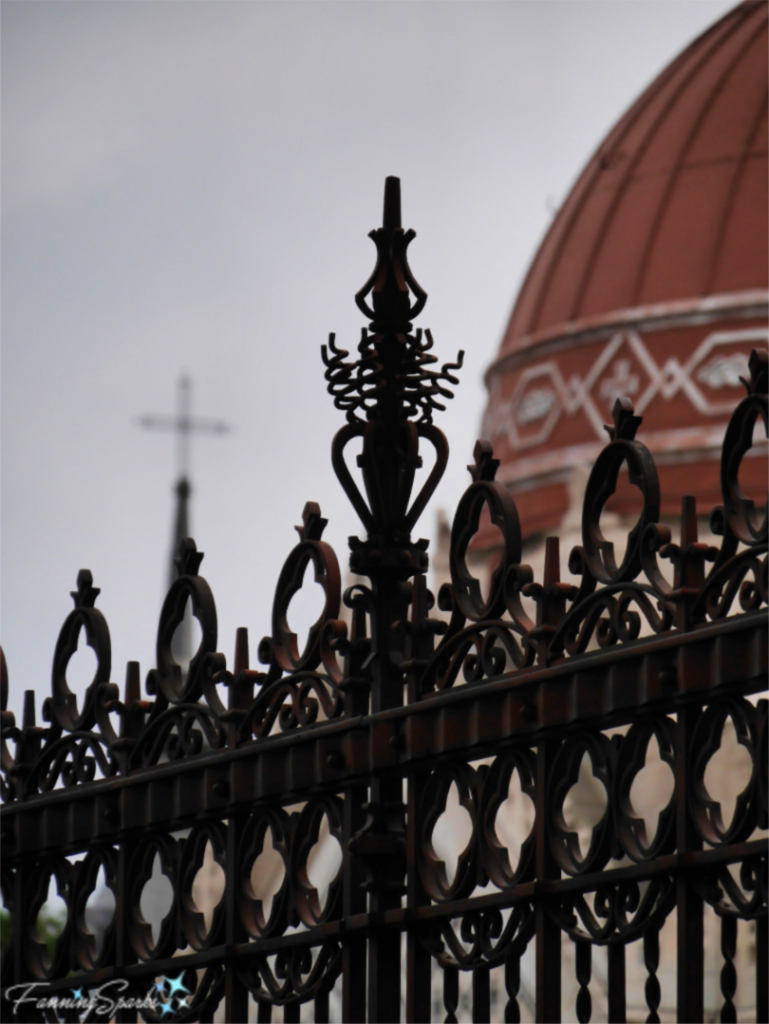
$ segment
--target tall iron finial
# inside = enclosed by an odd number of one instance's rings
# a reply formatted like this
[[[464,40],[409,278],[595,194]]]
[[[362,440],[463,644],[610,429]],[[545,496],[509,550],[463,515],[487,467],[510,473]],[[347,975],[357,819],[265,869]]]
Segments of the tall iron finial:
[[[383,228],[389,232],[402,228],[401,209],[400,178],[393,176],[388,176],[385,180],[385,186],[383,210]]]
[[[401,420],[419,416],[422,422],[431,422],[433,411],[446,408],[439,400],[453,397],[449,386],[459,383],[451,371],[461,368],[464,353],[460,350],[456,362],[444,364],[440,371],[429,369],[438,360],[431,352],[433,340],[430,330],[413,332],[412,322],[424,307],[428,296],[416,280],[408,264],[407,249],[417,234],[401,227],[401,203],[400,178],[389,176],[385,182],[382,226],[368,233],[377,248],[376,265],[367,282],[355,296],[356,305],[372,323],[363,330],[356,361],[348,360],[349,352],[336,347],[334,334],[330,334],[328,347],[322,347],[328,385],[337,407],[345,411],[350,422],[379,419]]]

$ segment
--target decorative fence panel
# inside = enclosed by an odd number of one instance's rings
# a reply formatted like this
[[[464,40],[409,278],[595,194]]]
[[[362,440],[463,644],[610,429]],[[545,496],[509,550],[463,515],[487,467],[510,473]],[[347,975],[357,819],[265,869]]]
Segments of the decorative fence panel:
[[[704,1020],[704,907],[712,907],[719,920],[721,1020],[735,1020],[737,934],[755,928],[755,1019],[767,1021],[767,702],[755,698],[766,686],[767,521],[739,486],[739,469],[759,420],[767,424],[767,354],[753,352],[746,391],[726,430],[721,467],[723,503],[710,517],[719,547],[698,542],[695,498],[684,499],[678,539],[661,522],[657,473],[629,399],[617,400],[607,440],[586,486],[581,544],[568,555],[574,584],[560,581],[558,539],[549,539],[543,580],[523,564],[517,510],[488,444],[479,441],[451,534],[451,581],[434,597],[426,586],[427,543],[411,535],[447,464],[448,444],[432,419],[456,383],[463,356],[437,370],[431,335],[411,326],[427,300],[405,256],[414,233],[401,229],[399,180],[387,179],[375,270],[355,300],[367,320],[354,360],[331,339],[322,352],[329,392],[347,420],[332,441],[332,466],[363,525],[365,537],[350,539],[352,572],[369,581],[341,592],[341,572],[318,505],[308,504],[275,592],[271,635],[258,644],[259,670],[250,668],[247,632],[239,630],[232,668],[218,651],[216,607],[193,540],[185,541],[159,621],[156,662],[142,691],[137,663],[128,663],[124,690],[112,681],[110,638],[90,572],[82,571],[54,654],[52,689],[37,725],[34,692],[26,692],[21,726],[7,709],[7,676],[3,662],[3,898],[13,926],[2,963],[5,1019],[30,1020],[260,1020],[428,1021],[436,1011],[455,1021],[468,985],[473,1021],[520,1020],[521,958],[533,950],[536,1020],[590,1020],[595,949],[605,947],[608,1020],[627,1019],[626,960],[634,943],[642,953],[647,1020],[660,1019],[660,929],[675,920],[677,1017],[682,1021]],[[704,780],[728,719],[752,767],[729,820]],[[624,466],[644,503],[620,565],[599,523]],[[654,742],[674,781],[652,835],[635,809],[630,791]],[[563,808],[586,756],[605,795],[605,810],[584,842]],[[502,534],[502,554],[486,592],[468,568],[468,547],[485,511]],[[287,611],[311,563],[326,603],[303,648],[289,627]],[[534,806],[534,824],[514,857],[498,832],[498,816],[514,782]],[[436,849],[435,828],[452,791],[469,824],[469,838],[452,871]],[[174,895],[156,936],[141,912],[141,895],[157,858]],[[325,829],[341,848],[341,865],[324,896],[312,881],[307,861]],[[227,882],[207,922],[192,893],[208,845]],[[201,628],[201,644],[185,675],[173,658],[171,641],[189,599]],[[98,665],[80,707],[67,685],[66,667],[83,632]],[[37,925],[52,879],[68,908],[59,940],[42,941]],[[85,910],[101,875],[114,897],[115,913],[98,944]],[[253,884],[253,865],[270,847],[283,872],[270,904]],[[562,1005],[563,933],[572,939],[577,1003]],[[428,471],[417,494],[413,485],[426,454]]]

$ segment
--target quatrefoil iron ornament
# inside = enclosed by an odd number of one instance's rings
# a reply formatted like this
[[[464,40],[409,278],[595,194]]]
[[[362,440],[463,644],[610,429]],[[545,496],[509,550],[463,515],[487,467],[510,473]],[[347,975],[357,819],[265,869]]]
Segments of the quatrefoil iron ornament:
[[[460,763],[448,763],[432,773],[423,793],[419,823],[420,833],[418,849],[418,860],[421,879],[426,892],[437,902],[460,899],[470,895],[478,883],[477,870],[477,806],[476,793],[477,779],[475,770],[469,765]],[[433,846],[433,833],[438,820],[445,811],[448,797],[452,784],[456,785],[459,804],[469,815],[471,823],[471,833],[467,845],[458,855],[454,879],[449,881],[444,860],[440,859]]]
[[[617,398],[613,410],[614,425],[605,427],[611,441],[599,454],[588,479],[583,507],[582,528],[583,548],[586,562],[592,576],[601,583],[612,584],[632,581],[641,572],[641,545],[643,533],[648,525],[659,521],[660,509],[660,492],[658,475],[653,457],[647,448],[634,437],[642,421],[641,417],[635,416],[632,402],[626,398]],[[605,538],[600,529],[600,520],[603,508],[616,491],[619,474],[623,464],[627,465],[629,482],[640,491],[643,502],[642,510],[638,520],[628,536],[624,559],[620,565],[616,564],[613,543]]]
[[[226,838],[223,826],[218,822],[210,822],[194,829],[183,842],[178,874],[179,882],[179,892],[178,905],[180,926],[185,939],[193,949],[200,951],[208,948],[219,940],[224,922],[225,903],[223,894],[214,908],[210,926],[206,926],[204,914],[199,911],[193,895],[193,887],[197,876],[204,864],[206,848],[210,842],[214,860],[226,877],[227,872],[226,851]]]
[[[65,969],[66,959],[69,950],[68,943],[72,927],[72,893],[71,889],[73,865],[66,858],[53,858],[41,861],[27,881],[23,904],[26,918],[32,925],[24,930],[23,949],[24,960],[32,976],[37,980],[42,981],[55,977]],[[62,931],[53,944],[52,956],[46,942],[39,942],[37,936],[37,919],[43,906],[47,901],[51,880],[55,880],[56,889],[59,897],[64,900],[67,910],[66,922]]]
[[[547,800],[549,811],[549,829],[551,850],[556,861],[565,873],[573,876],[603,869],[610,858],[612,814],[609,796],[612,788],[612,770],[613,750],[611,742],[604,734],[590,734],[563,743],[553,761]],[[564,803],[569,792],[579,781],[581,764],[586,753],[590,761],[593,775],[605,789],[607,801],[602,817],[593,827],[587,852],[582,854],[578,833],[567,824],[564,813]]]
[[[147,692],[157,694],[167,702],[175,704],[197,701],[203,693],[204,666],[207,655],[215,653],[217,644],[217,615],[213,595],[207,582],[198,572],[204,553],[197,550],[194,540],[187,538],[181,542],[175,562],[179,571],[179,576],[170,587],[161,611],[156,644],[156,668],[149,673],[147,679]],[[192,604],[192,613],[200,625],[201,637],[198,649],[188,665],[186,679],[172,652],[172,642],[175,631],[183,621],[188,601]],[[223,713],[224,707],[209,687],[206,695],[210,704],[212,699],[218,704],[217,713]]]
[[[255,812],[248,820],[244,829],[237,856],[239,887],[237,904],[243,926],[252,938],[266,938],[282,934],[291,922],[289,852],[292,827],[289,816],[282,808],[269,809],[265,808]],[[265,914],[264,901],[255,893],[252,883],[252,873],[254,865],[263,853],[268,831],[271,835],[272,848],[283,860],[283,878],[278,891],[274,893],[269,914]]]
[[[101,949],[97,950],[96,938],[87,925],[86,912],[89,899],[97,890],[99,874],[103,872],[105,886],[111,892],[117,907],[117,865],[115,853],[110,847],[97,846],[89,850],[83,861],[76,865],[73,883],[73,936],[75,956],[78,963],[83,970],[90,971],[110,963],[114,954],[115,920],[114,913],[102,937]]]
[[[101,611],[94,607],[100,589],[93,586],[93,577],[89,570],[84,569],[79,572],[77,579],[77,590],[71,593],[75,606],[61,627],[55,650],[52,671],[52,696],[44,705],[44,716],[50,721],[55,721],[63,729],[69,732],[83,731],[92,728],[95,722],[97,692],[100,685],[109,682],[111,670],[111,643],[108,625]],[[69,662],[77,651],[81,630],[85,633],[86,642],[95,654],[97,663],[93,679],[86,690],[82,712],[78,710],[77,697],[69,688],[66,675]]]
[[[317,503],[308,502],[303,511],[303,524],[295,528],[301,540],[290,553],[281,571],[276,588],[272,616],[272,636],[263,638],[259,647],[260,662],[270,665],[269,679],[278,678],[284,672],[296,672],[315,669],[321,662],[321,640],[326,624],[338,618],[341,598],[341,578],[338,560],[332,547],[321,539],[327,523]],[[324,606],[318,618],[311,626],[304,649],[300,652],[297,635],[291,630],[288,621],[288,612],[292,599],[302,587],[306,568],[312,562],[315,581],[322,588],[325,598]]]
[[[652,738],[656,739],[661,761],[675,774],[675,737],[673,721],[665,716],[646,721],[634,723],[622,740],[614,774],[612,798],[618,838],[623,850],[633,861],[642,862],[672,852],[675,847],[675,788],[671,793],[669,800],[659,813],[656,830],[651,840],[647,835],[645,821],[635,813],[631,799],[631,791],[634,781],[646,764],[647,749]]]
[[[739,482],[739,471],[743,460],[753,444],[754,429],[757,422],[762,421],[765,435],[769,438],[769,404],[767,400],[767,378],[769,374],[769,357],[766,351],[753,349],[749,361],[750,377],[741,379],[748,393],[735,410],[728,424],[723,444],[724,457],[721,463],[721,486],[726,520],[731,531],[738,540],[750,547],[766,543],[769,532],[766,506],[761,510],[756,508],[755,502],[743,492]]]
[[[170,835],[157,835],[140,844],[129,865],[128,924],[129,937],[136,955],[143,960],[156,960],[171,956],[176,948],[177,869],[179,853],[177,841]],[[145,886],[152,876],[156,856],[159,857],[161,872],[169,882],[173,895],[172,905],[161,922],[157,942],[153,940],[152,926],[144,919],[141,910],[141,898]]]
[[[505,608],[504,582],[508,568],[521,562],[521,532],[517,509],[507,487],[495,481],[499,461],[494,458],[491,446],[487,441],[479,440],[474,449],[475,464],[467,466],[473,481],[464,493],[458,505],[452,530],[450,556],[452,584],[459,608],[466,618],[476,622],[501,617]],[[466,558],[470,542],[477,532],[484,508],[488,509],[490,522],[501,531],[503,542],[503,556],[492,574],[488,599],[484,601],[479,580],[472,576],[468,568]]]

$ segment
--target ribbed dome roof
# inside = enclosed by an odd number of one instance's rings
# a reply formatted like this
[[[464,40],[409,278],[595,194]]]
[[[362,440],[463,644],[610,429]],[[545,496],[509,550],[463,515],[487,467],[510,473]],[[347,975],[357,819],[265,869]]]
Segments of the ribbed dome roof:
[[[769,4],[748,2],[734,9],[685,49],[646,90],[599,146],[557,215],[533,263],[519,295],[501,347],[501,356],[526,347],[537,335],[550,334],[557,325],[601,317],[612,311],[767,287],[769,268],[767,237],[767,27]]]

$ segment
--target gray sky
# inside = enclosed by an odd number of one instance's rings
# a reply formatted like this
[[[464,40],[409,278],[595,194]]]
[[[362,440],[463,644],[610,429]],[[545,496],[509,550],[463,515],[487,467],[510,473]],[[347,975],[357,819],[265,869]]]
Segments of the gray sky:
[[[126,659],[140,659],[143,677],[153,664],[156,625],[167,576],[175,450],[171,437],[140,431],[133,422],[141,412],[171,412],[180,371],[192,374],[197,414],[227,418],[236,429],[225,439],[203,438],[192,446],[192,528],[219,611],[219,648],[231,658],[236,626],[249,626],[252,648],[269,629],[273,589],[306,500],[318,500],[330,521],[326,535],[346,567],[347,536],[360,528],[330,468],[329,444],[343,419],[326,392],[319,349],[332,329],[345,349],[358,343],[362,321],[352,298],[373,267],[374,247],[365,235],[380,223],[383,180],[390,173],[402,178],[404,223],[419,233],[409,252],[415,275],[431,296],[420,322],[432,328],[440,359],[467,350],[456,399],[437,421],[450,438],[452,463],[416,534],[432,537],[437,506],[452,510],[461,494],[484,403],[482,372],[496,350],[520,282],[552,215],[590,154],[627,106],[679,50],[733,5],[719,0],[613,0],[487,3],[27,2],[2,2],[2,639],[9,665],[14,710],[24,687],[48,694],[52,654],[79,568],[91,568],[113,636],[113,680],[123,683]]]

